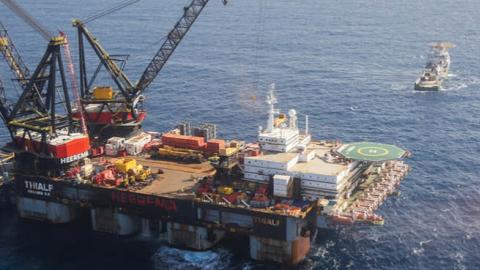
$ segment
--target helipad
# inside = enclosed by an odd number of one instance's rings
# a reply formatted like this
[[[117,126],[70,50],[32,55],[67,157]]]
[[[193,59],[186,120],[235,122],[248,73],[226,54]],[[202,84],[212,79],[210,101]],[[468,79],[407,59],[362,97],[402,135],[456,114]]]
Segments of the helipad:
[[[393,160],[401,158],[406,154],[406,151],[394,145],[376,143],[366,142],[360,142],[356,143],[351,143],[343,145],[336,151],[346,158],[354,160],[367,161],[380,161]]]

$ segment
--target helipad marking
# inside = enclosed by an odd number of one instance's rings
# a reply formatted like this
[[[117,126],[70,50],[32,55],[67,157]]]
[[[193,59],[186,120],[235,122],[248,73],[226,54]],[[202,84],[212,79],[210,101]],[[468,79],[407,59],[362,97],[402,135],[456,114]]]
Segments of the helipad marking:
[[[362,147],[357,150],[357,153],[368,157],[378,157],[385,156],[389,154],[389,150],[385,148],[381,147],[373,146],[365,146],[367,147]]]

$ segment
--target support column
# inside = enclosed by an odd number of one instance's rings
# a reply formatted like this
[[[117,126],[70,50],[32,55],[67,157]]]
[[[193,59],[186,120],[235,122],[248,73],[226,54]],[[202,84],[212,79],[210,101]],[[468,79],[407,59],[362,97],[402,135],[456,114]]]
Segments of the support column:
[[[141,222],[139,217],[119,212],[117,209],[103,208],[92,208],[91,211],[91,215],[92,229],[96,231],[104,232],[119,235],[131,235],[136,233],[140,230],[141,226]]]
[[[304,260],[310,249],[310,237],[298,237],[297,239],[290,241],[285,241],[273,239],[258,237],[254,236],[250,236],[250,255],[252,259],[263,261],[272,261],[284,264],[293,265],[297,264],[303,260]]]
[[[167,237],[168,243],[175,246],[197,250],[204,250],[209,249],[216,245],[219,241],[223,239],[225,235],[225,232],[219,230],[197,226],[181,224],[179,223],[169,222],[167,225]]]
[[[32,219],[54,223],[67,223],[71,222],[77,218],[78,214],[78,209],[75,207],[62,204],[29,198],[23,197],[17,197],[17,209],[20,217],[23,218]]]

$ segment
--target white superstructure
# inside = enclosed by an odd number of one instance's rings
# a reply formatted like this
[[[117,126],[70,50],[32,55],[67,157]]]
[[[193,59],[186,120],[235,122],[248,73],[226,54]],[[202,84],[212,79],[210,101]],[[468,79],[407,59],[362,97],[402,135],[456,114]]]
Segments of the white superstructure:
[[[259,127],[258,141],[263,151],[284,152],[288,152],[296,148],[299,143],[306,144],[310,141],[310,136],[306,134],[300,137],[300,132],[297,126],[297,116],[295,110],[289,110],[289,121],[288,125],[283,123],[278,126],[275,125],[275,115],[280,113],[274,107],[277,102],[277,100],[274,94],[274,84],[271,84],[269,94],[267,98],[267,104],[269,105],[268,118],[267,124],[265,128]]]
[[[274,108],[277,101],[274,95],[274,85],[271,84],[267,102],[269,106],[267,126],[259,128],[258,139],[263,155],[246,157],[244,161],[244,178],[249,181],[267,183],[273,179],[273,188],[276,193],[288,195],[292,193],[284,187],[290,187],[293,180],[286,185],[287,181],[282,179],[296,179],[300,183],[302,196],[312,198],[335,197],[345,190],[350,182],[350,177],[357,167],[357,164],[333,161],[332,152],[334,146],[319,142],[312,142],[311,137],[308,133],[308,115],[305,120],[306,127],[304,132],[300,132],[297,121],[297,114],[295,110],[288,110],[289,119],[277,125],[275,119],[279,112]],[[282,185],[277,187],[274,185]]]
[[[430,65],[436,72],[441,79],[448,77],[449,68],[451,60],[448,50],[455,45],[448,43],[442,42],[432,44],[432,51],[431,51],[429,64],[427,64],[427,68]]]

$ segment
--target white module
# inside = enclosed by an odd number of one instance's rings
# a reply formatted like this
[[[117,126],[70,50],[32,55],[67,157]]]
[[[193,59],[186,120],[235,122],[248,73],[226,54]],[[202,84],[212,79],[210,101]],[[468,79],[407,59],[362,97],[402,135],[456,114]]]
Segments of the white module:
[[[291,176],[285,175],[274,175],[273,178],[273,195],[279,197],[283,197],[288,198],[292,196],[292,187],[293,181],[291,180]]]
[[[269,95],[267,98],[267,103],[269,106],[268,119],[266,129],[259,128],[258,141],[262,150],[276,152],[288,152],[294,149],[299,143],[300,132],[297,126],[297,118],[295,110],[289,110],[289,122],[287,126],[285,123],[275,127],[275,114],[278,114],[278,110],[274,107],[277,102],[276,98],[274,94],[275,85],[271,83]]]
[[[244,164],[244,180],[267,184],[273,177],[273,192],[275,196],[284,197],[289,197],[293,180],[298,178],[300,185],[300,190],[303,196],[311,198],[336,197],[340,195],[356,180],[352,178],[353,173],[359,164],[358,162],[347,163],[334,161],[331,154],[335,146],[319,142],[312,142],[311,137],[308,133],[308,117],[306,117],[305,133],[301,134],[297,124],[297,114],[294,109],[288,111],[288,123],[284,115],[275,120],[275,115],[279,112],[275,109],[276,99],[273,92],[275,85],[271,85],[267,100],[269,111],[266,129],[259,128],[258,141],[262,151],[263,155],[245,157]],[[280,118],[284,120],[277,122]]]

